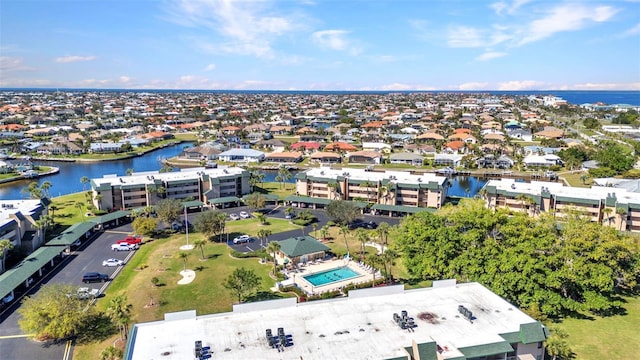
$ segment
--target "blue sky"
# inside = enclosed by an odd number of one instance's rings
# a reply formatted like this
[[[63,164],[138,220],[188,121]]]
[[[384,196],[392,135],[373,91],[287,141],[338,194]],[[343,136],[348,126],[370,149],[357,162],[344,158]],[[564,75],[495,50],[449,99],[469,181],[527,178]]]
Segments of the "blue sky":
[[[63,87],[80,88],[295,90],[640,90],[640,0],[598,1],[470,0],[177,0],[2,0],[0,7],[0,87]]]

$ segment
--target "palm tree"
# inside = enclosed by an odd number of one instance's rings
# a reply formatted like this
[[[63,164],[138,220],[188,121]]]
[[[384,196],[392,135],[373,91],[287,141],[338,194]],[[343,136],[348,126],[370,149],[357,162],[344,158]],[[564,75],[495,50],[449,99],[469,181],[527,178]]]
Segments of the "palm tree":
[[[123,295],[118,295],[110,300],[109,306],[107,309],[107,313],[114,322],[118,325],[122,339],[126,339],[128,326],[131,318],[131,311],[132,305],[127,302],[127,297]]]
[[[4,272],[5,270],[5,263],[6,255],[14,246],[12,242],[10,240],[6,239],[2,239],[1,241],[0,239],[0,273]]]
[[[320,231],[320,235],[323,240],[325,240],[327,237],[329,231],[328,226],[323,226]]]
[[[55,211],[60,209],[61,208],[54,204],[50,204],[49,207],[50,212],[51,210],[51,216],[52,224],[56,223],[55,222]]]
[[[372,184],[370,181],[366,180],[361,184],[362,187],[366,187],[366,192],[367,196],[366,198],[366,202],[370,202],[370,188]]]
[[[611,214],[613,213],[613,209],[611,208],[605,207],[602,211],[605,216],[602,220],[602,224],[604,223],[605,219],[605,217],[607,221],[610,226],[611,220]]]
[[[98,209],[101,210],[102,210],[101,205],[102,205],[101,203],[104,198],[105,197],[101,194],[97,194],[95,197],[95,199],[98,204]]]
[[[317,233],[316,233],[318,226],[318,224],[317,223],[313,223],[312,226],[314,234],[314,237],[318,238],[317,237]]]
[[[272,233],[272,231],[267,229],[260,229],[259,231],[258,229],[257,235],[260,240],[261,244],[262,247],[263,245],[263,241],[266,242],[269,235],[270,236]]]
[[[74,206],[79,209],[81,216],[82,214],[83,220],[84,218],[83,208],[85,205],[81,202],[76,202],[75,201]]]
[[[183,270],[186,271],[187,259],[189,255],[189,253],[185,252],[179,252],[177,257],[183,260],[183,266],[184,264]]]
[[[383,265],[383,269],[386,277],[388,278],[389,282],[391,282],[393,278],[391,270],[396,258],[398,257],[398,255],[395,251],[391,249],[386,249],[381,255],[380,253],[380,258]]]
[[[267,224],[266,223],[266,215],[262,213],[258,213],[257,215],[256,213],[256,217],[261,225]]]
[[[338,188],[339,190],[339,184],[336,182],[331,182],[327,184],[327,186],[330,190],[331,188],[332,198],[335,199],[336,199],[339,193]]]
[[[50,194],[49,189],[51,188],[52,184],[52,183],[48,181],[44,181],[40,186],[40,187],[44,193],[45,197],[50,198]]]
[[[82,183],[83,187],[83,191],[86,191],[86,183],[87,185],[90,181],[90,180],[87,176],[83,176],[82,178],[81,176],[80,182]]]
[[[627,214],[627,210],[619,207],[620,208],[616,208],[616,213],[619,217],[619,222],[620,220],[619,227],[619,231],[621,231],[623,222],[627,223],[626,222],[627,218],[626,216]],[[626,223],[625,225],[625,230],[626,228]]]
[[[291,172],[284,166],[281,166],[278,171],[278,176],[280,176],[280,178],[285,189],[286,189],[286,182],[293,177],[292,176]]]
[[[362,228],[359,228],[356,232],[356,238],[360,241],[361,245],[361,256],[364,256],[365,250],[365,245],[369,240],[370,242],[370,237],[368,231]]]
[[[205,243],[206,245],[206,240],[202,239],[196,239],[193,243],[194,246],[200,249],[201,253],[201,259],[204,260],[205,260],[204,249]]]
[[[126,174],[127,176],[131,176],[134,172],[134,169],[133,168],[130,168],[126,169]]]
[[[388,236],[390,232],[390,226],[389,224],[385,222],[381,222],[378,227],[377,230],[382,248],[383,253],[384,252],[387,246]]]
[[[270,241],[272,242],[269,242],[266,249],[267,253],[273,254],[272,255],[274,264],[273,275],[276,276],[276,272],[277,262],[276,253],[279,252],[281,247],[279,243],[275,241]]]
[[[349,232],[349,230],[347,226],[346,225],[342,225],[339,229],[339,233],[344,236],[345,245],[347,250],[347,254],[350,254],[349,246],[347,240],[347,235]]]

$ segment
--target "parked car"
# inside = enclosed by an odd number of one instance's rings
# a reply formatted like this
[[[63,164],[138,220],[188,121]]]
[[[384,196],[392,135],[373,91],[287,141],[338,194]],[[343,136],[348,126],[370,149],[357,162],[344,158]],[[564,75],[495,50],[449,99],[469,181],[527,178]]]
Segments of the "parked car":
[[[83,283],[100,282],[105,282],[109,280],[109,276],[106,274],[95,272],[88,272],[83,275],[82,280]]]
[[[117,244],[113,244],[111,245],[111,249],[114,251],[127,251],[136,250],[138,247],[138,245],[134,244],[121,243]]]
[[[68,297],[75,297],[82,300],[94,299],[100,295],[100,293],[99,289],[94,289],[96,288],[91,289],[88,287],[81,287],[79,288],[78,288],[76,293],[67,294]]]
[[[78,247],[81,245],[81,241],[79,239],[75,241],[71,244],[71,246]]]
[[[102,262],[102,266],[109,267],[115,267],[124,265],[125,263],[123,260],[112,258],[105,260]]]
[[[118,240],[117,239],[116,244],[123,244],[121,243],[128,244],[141,244],[142,242],[142,238],[131,235],[130,235],[122,239]]]
[[[3,304],[7,304],[13,301],[15,297],[14,298],[14,294],[11,293],[9,294],[3,298],[2,299],[1,303]]]
[[[229,218],[232,220],[239,220],[240,218],[238,214],[232,213],[233,214],[229,214]]]
[[[364,228],[365,229],[376,229],[378,225],[378,224],[373,221],[370,221],[366,222],[360,219],[357,219],[350,223],[348,227],[350,229]]]
[[[245,211],[241,211],[239,214],[239,215],[241,218],[246,219],[250,218],[250,214],[249,213]]]
[[[233,243],[236,244],[247,243],[251,241],[253,239],[248,235],[242,235],[233,239]]]

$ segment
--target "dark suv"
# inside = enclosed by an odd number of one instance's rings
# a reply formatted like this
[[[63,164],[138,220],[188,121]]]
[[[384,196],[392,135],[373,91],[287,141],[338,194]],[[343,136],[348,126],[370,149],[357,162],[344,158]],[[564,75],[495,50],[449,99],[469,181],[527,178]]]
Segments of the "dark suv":
[[[88,272],[90,273],[85,273],[82,278],[82,282],[84,283],[99,282],[105,282],[109,280],[109,276],[106,274],[95,272]]]

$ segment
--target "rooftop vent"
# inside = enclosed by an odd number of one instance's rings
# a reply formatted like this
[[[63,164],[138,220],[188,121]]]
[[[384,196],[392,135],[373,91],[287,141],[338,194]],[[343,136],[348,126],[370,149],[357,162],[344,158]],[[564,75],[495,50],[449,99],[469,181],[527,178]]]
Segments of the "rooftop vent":
[[[458,310],[464,317],[466,319],[472,323],[473,317],[473,316],[472,312],[462,305],[458,305]]]

